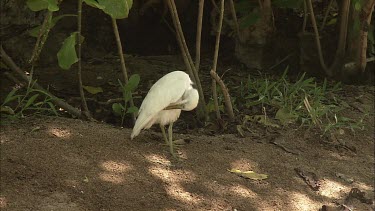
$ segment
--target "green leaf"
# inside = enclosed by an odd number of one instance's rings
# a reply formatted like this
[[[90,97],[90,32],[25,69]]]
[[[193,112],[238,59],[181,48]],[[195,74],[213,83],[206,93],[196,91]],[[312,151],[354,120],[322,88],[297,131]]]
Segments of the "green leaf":
[[[26,104],[23,108],[23,110],[28,108],[31,104],[33,104],[36,99],[39,95],[40,94],[36,94],[31,97],[29,99]]]
[[[260,16],[260,14],[256,12],[252,12],[247,15],[242,19],[241,18],[240,24],[240,28],[246,28],[253,25],[259,20]]]
[[[88,92],[95,95],[95,94],[103,92],[103,89],[100,87],[87,86],[83,86],[84,89]]]
[[[3,105],[7,104],[8,102],[12,101],[18,97],[19,96],[14,96],[15,92],[16,94],[17,89],[14,89],[10,92],[9,92],[3,103]]]
[[[360,11],[361,9],[361,5],[360,1],[356,1],[354,5],[354,7],[356,11]]]
[[[127,102],[131,99],[132,95],[133,94],[129,91],[124,91],[123,97],[124,97],[125,102]]]
[[[124,86],[124,90],[132,92],[133,91],[137,88],[138,85],[140,80],[140,76],[138,74],[134,74],[132,75],[131,75],[129,79],[127,84]]]
[[[73,32],[69,37],[65,39],[61,48],[57,54],[58,60],[59,65],[61,68],[66,70],[70,68],[72,64],[76,63],[78,60],[75,47],[76,43],[77,32]]]
[[[235,8],[236,12],[242,15],[246,15],[247,14],[259,5],[258,2],[255,2],[247,0],[243,0],[235,2]]]
[[[136,106],[133,106],[129,107],[126,113],[131,113],[129,114],[133,113],[137,114],[138,112],[138,108]]]
[[[287,8],[295,9],[300,8],[303,1],[304,0],[272,0],[272,4],[276,6],[276,7]]]
[[[260,174],[256,173],[253,171],[243,171],[235,169],[230,169],[232,170],[227,170],[230,172],[238,175],[239,176],[250,179],[255,180],[263,180],[268,178],[268,175],[264,174]]]
[[[47,9],[52,12],[58,11],[59,9],[57,0],[28,0],[26,3],[29,8],[30,9],[36,12],[42,10]]]
[[[101,5],[95,0],[83,0],[83,2],[84,2],[90,6],[96,8],[103,10],[105,7],[106,6]]]
[[[127,18],[130,10],[132,6],[133,2],[133,0],[110,0],[112,1],[104,0],[98,0],[99,4],[105,8],[101,9],[107,14],[111,16],[112,18],[116,19],[120,19]]]
[[[120,103],[115,103],[113,104],[112,105],[112,109],[114,113],[114,114],[119,116],[122,115],[122,107]]]
[[[58,116],[58,114],[56,109],[53,103],[51,102],[47,102],[47,104],[48,104],[55,115]]]
[[[67,15],[62,15],[52,18],[52,20],[50,24],[50,29],[51,29],[55,26],[58,21],[64,17],[73,17],[78,15],[70,14],[65,14]],[[28,31],[28,34],[33,37],[38,37],[41,26],[38,26]]]
[[[256,122],[262,124],[266,126],[272,126],[270,127],[280,128],[280,126],[278,124],[274,123],[273,122],[270,118],[267,118],[263,115],[256,115],[252,116],[248,119],[254,122]]]
[[[13,109],[11,107],[7,106],[1,106],[0,108],[0,112],[3,113],[7,113],[11,115],[14,115],[15,114]]]
[[[328,21],[326,25],[327,25],[327,26],[336,24],[337,20],[337,18],[333,18],[329,21]]]
[[[278,110],[275,116],[275,120],[276,119],[280,120],[281,124],[285,125],[287,124],[296,122],[296,121],[298,117],[297,115],[291,113],[288,109],[284,108],[282,108]]]

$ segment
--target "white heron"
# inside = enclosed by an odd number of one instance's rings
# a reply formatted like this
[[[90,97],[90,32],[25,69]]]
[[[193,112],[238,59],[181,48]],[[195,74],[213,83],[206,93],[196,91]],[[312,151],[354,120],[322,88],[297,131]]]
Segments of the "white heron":
[[[169,145],[171,154],[175,157],[173,149],[173,142],[172,138],[173,130],[173,124],[179,117],[181,113],[181,110],[190,111],[197,107],[199,99],[198,91],[193,87],[193,83],[190,78],[189,75],[182,71],[175,71],[167,74],[158,80],[150,89],[143,101],[139,110],[138,116],[131,134],[131,140],[140,133],[142,129],[148,129],[155,124],[159,124],[165,141]],[[169,125],[168,130],[168,137],[166,136],[165,129],[165,125]]]

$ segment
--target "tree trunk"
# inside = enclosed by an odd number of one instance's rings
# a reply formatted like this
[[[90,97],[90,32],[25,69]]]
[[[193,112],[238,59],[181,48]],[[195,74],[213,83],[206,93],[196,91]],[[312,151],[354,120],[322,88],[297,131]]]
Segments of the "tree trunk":
[[[344,66],[341,71],[341,75],[344,79],[353,76],[358,76],[364,73],[366,68],[367,60],[367,42],[368,32],[371,20],[372,14],[374,8],[375,0],[362,1],[363,2],[359,11],[352,6],[351,11],[351,23],[348,28],[348,49],[346,55],[346,61]]]
[[[264,68],[265,54],[265,49],[270,37],[274,30],[273,20],[272,15],[271,0],[262,0],[264,1],[259,1],[260,5],[259,4],[261,15],[260,13],[260,18],[257,23],[252,26],[239,30],[239,37],[241,38],[236,40],[235,54],[237,58],[249,68],[253,68],[260,69]]]

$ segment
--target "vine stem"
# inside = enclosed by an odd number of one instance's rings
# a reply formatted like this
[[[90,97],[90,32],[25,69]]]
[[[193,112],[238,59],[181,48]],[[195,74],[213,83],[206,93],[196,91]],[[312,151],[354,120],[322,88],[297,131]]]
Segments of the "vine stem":
[[[215,73],[216,73],[217,64],[219,48],[220,46],[220,38],[222,26],[223,19],[224,13],[224,0],[221,0],[220,3],[220,11],[219,22],[217,30],[216,39],[214,56],[213,63],[213,67],[211,71],[212,72]],[[212,91],[214,103],[214,105],[216,113],[216,117],[217,119],[221,119],[221,116],[218,103],[218,98],[217,93],[216,82],[215,78],[213,78],[212,79]],[[213,76],[213,74],[211,73],[212,78]]]
[[[121,65],[121,69],[123,73],[124,81],[126,83],[128,83],[129,78],[128,77],[127,71],[125,63],[124,55],[122,49],[122,45],[120,37],[118,28],[117,23],[115,18],[112,18],[112,24],[115,37],[119,56]],[[133,96],[132,98],[132,93],[130,93],[131,95],[129,103],[132,108],[134,105]],[[136,118],[136,114],[134,113],[130,114],[132,115],[133,125],[135,122]]]
[[[78,0],[78,17],[77,15],[78,29],[77,39],[78,45],[77,55],[78,57],[78,69],[77,73],[79,82],[79,89],[81,100],[82,111],[85,117],[89,118],[87,119],[92,119],[90,112],[87,105],[83,88],[82,77],[82,71],[81,52],[81,39],[82,23],[81,25],[82,19],[82,0]]]

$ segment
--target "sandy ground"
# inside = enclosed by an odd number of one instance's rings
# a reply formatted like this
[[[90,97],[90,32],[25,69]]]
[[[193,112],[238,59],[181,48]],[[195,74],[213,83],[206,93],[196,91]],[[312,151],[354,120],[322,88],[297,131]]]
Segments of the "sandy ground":
[[[2,210],[57,210],[62,211],[103,210],[318,210],[324,205],[334,206],[343,204],[351,189],[355,187],[366,193],[366,197],[373,199],[374,193],[374,121],[368,117],[368,129],[354,134],[348,131],[339,137],[348,146],[354,146],[357,153],[326,140],[314,130],[285,128],[272,133],[264,133],[265,129],[255,125],[252,135],[242,138],[235,134],[207,135],[201,130],[188,130],[181,134],[176,130],[176,138],[183,138],[188,142],[178,149],[182,161],[176,161],[170,154],[157,127],[143,133],[132,142],[129,137],[132,130],[119,128],[102,123],[97,123],[58,117],[34,117],[20,120],[1,129],[1,183],[0,206]],[[318,191],[312,190],[296,172],[295,168],[315,173],[322,185]],[[250,180],[229,172],[228,169],[250,170],[268,175],[268,180]],[[372,210],[374,206],[355,199],[352,204],[356,210]],[[354,180],[352,183],[337,176],[338,173]],[[270,142],[276,142],[288,149],[291,153]]]

